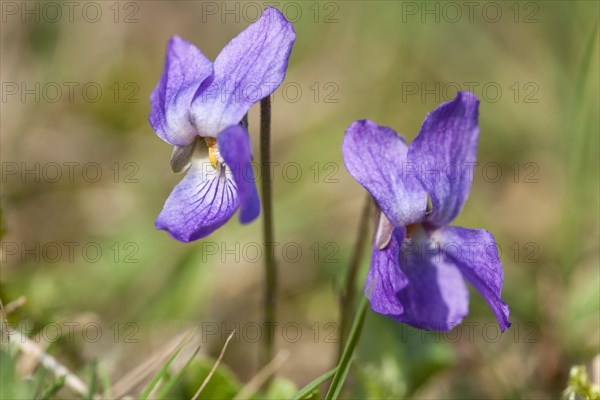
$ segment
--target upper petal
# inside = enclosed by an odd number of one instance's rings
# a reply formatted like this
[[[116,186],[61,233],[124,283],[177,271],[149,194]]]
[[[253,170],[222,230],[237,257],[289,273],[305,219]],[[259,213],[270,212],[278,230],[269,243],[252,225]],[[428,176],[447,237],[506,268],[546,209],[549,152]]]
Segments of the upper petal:
[[[198,133],[190,121],[190,107],[194,94],[202,82],[213,76],[213,69],[212,62],[205,57],[203,53],[190,43],[174,35],[168,43],[164,69],[160,80],[150,96],[151,108],[149,118],[149,122],[158,135],[167,142],[175,146],[185,146],[192,142]]]
[[[252,150],[247,131],[242,125],[237,124],[229,127],[222,131],[218,137],[218,142],[219,150],[226,164],[231,171],[238,191],[240,206],[240,213],[239,218],[241,223],[248,223],[255,219],[260,213],[260,201],[258,196],[254,174],[251,163],[252,159]]]
[[[459,92],[454,100],[443,104],[438,107],[426,117],[418,135],[409,147],[408,160],[419,168],[418,177],[426,191],[431,196],[433,208],[428,220],[439,227],[445,225],[453,220],[460,211],[468,196],[472,180],[472,172],[476,157],[477,145],[479,133],[478,118],[478,110],[479,100],[470,92]]]
[[[225,46],[215,61],[215,79],[209,84],[203,84],[198,90],[193,101],[192,111],[195,124],[202,136],[217,136],[224,128],[238,123],[253,104],[270,95],[281,83],[285,77],[288,61],[295,38],[295,33],[291,23],[275,8],[267,7],[260,18]]]
[[[192,164],[187,174],[177,186],[172,191],[155,223],[156,227],[167,231],[176,239],[183,242],[187,242],[199,239],[208,235],[221,226],[233,215],[239,203],[236,187],[230,172],[223,168],[219,171],[215,170],[207,159],[195,159]]]
[[[461,273],[453,263],[447,261],[423,233],[421,241],[414,234],[412,240],[405,243],[400,254],[400,265],[403,273],[407,279],[408,283],[398,294],[398,299],[404,308],[404,313],[393,319],[423,329],[432,329],[442,331],[448,331],[462,322],[463,318],[468,314],[469,294]]]
[[[399,253],[405,233],[405,227],[400,227],[395,230],[388,245],[382,250],[378,249],[376,243],[373,248],[371,263],[365,285],[365,294],[370,300],[371,308],[376,312],[391,317],[396,317],[402,314],[404,310],[402,303],[398,300],[397,293],[407,284],[407,280],[400,268],[399,263]]]
[[[369,191],[392,224],[397,227],[405,226],[421,220],[425,214],[427,203],[427,195],[414,175],[410,173],[410,166],[407,162],[407,147],[402,139],[390,128],[381,126],[370,120],[361,120],[353,122],[347,129],[344,138],[342,148],[344,162],[348,171],[363,187]]]
[[[491,233],[485,230],[477,230],[448,226],[435,231],[432,236],[441,246],[443,252],[460,270],[463,275],[480,293],[488,303],[494,313],[502,331],[506,330],[511,325],[509,319],[509,307],[501,298],[501,293],[503,281],[503,271],[495,240]]]

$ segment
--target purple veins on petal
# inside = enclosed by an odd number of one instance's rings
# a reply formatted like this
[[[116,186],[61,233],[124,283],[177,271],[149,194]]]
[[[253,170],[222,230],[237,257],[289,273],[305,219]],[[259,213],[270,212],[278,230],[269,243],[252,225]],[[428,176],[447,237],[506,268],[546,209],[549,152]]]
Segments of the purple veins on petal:
[[[207,159],[194,160],[187,174],[177,186],[172,191],[156,221],[156,228],[168,231],[175,239],[185,242],[193,241],[206,236],[224,224],[233,215],[239,204],[234,182],[225,170],[217,171]]]

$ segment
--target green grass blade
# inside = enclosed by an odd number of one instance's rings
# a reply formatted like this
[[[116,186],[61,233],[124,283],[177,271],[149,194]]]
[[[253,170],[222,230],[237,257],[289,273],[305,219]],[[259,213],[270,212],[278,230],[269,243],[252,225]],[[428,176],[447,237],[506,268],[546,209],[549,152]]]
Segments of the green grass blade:
[[[300,390],[291,400],[299,400],[303,399],[310,394],[322,384],[333,376],[337,370],[337,367],[336,367],[319,377],[312,381]]]
[[[166,362],[156,374],[144,389],[141,394],[139,398],[141,400],[146,400],[152,392],[161,379],[168,375],[168,370],[172,363],[186,344],[187,344],[194,334],[195,330],[188,333],[179,343],[171,355]]]
[[[149,396],[152,391],[161,379],[167,375],[169,367],[181,351],[181,348],[179,348],[171,355],[167,361],[155,375],[142,392],[140,396],[140,400],[146,400]]]
[[[93,400],[95,395],[96,395],[97,389],[97,366],[98,368],[97,360],[93,359],[91,363],[90,379],[89,388],[88,394],[86,398],[89,400]]]
[[[590,69],[594,52],[597,48],[596,43],[599,24],[597,21],[587,43],[579,65],[574,95],[574,99],[571,104],[570,114],[568,118],[568,129],[572,129],[574,134],[568,136],[570,148],[566,151],[566,160],[568,179],[571,188],[567,192],[569,198],[564,204],[579,204],[581,199],[587,199],[586,190],[588,190],[585,180],[591,167],[590,158],[587,154],[588,150],[592,148],[593,136],[598,133],[584,125],[586,120],[591,122],[585,115],[585,106],[590,100],[586,95],[586,89],[589,85]],[[587,212],[586,207],[566,207],[563,217],[563,235],[566,239],[563,246],[564,250],[561,255],[560,264],[563,273],[565,277],[576,263],[581,252],[580,238],[577,232],[581,229],[582,221]]]
[[[168,394],[172,388],[183,375],[189,366],[196,356],[200,349],[200,347],[197,347],[193,354],[188,360],[185,365],[163,385],[160,389],[157,395],[157,399],[165,399]]]
[[[64,375],[57,378],[57,380],[38,398],[44,400],[48,400],[52,398],[65,384],[66,380],[66,376]]]
[[[589,68],[591,64],[591,59],[593,52],[595,48],[595,44],[597,36],[597,31],[600,23],[597,21],[585,47],[584,54],[583,54],[578,73],[578,76],[575,88],[575,93],[576,99],[581,99],[584,91],[585,85],[588,75]]]
[[[100,367],[100,372],[102,384],[103,393],[102,397],[105,398],[112,398],[111,389],[112,386],[110,377],[108,369],[104,366],[103,365],[101,369]]]
[[[36,399],[40,398],[40,393],[42,393],[43,388],[45,379],[48,373],[47,369],[41,367],[36,375],[35,383],[31,384],[35,388],[33,391],[33,395],[30,397]]]
[[[349,372],[354,351],[358,343],[364,322],[368,302],[366,297],[363,297],[358,308],[349,337],[330,387],[325,398],[327,400],[334,400],[338,397]]]

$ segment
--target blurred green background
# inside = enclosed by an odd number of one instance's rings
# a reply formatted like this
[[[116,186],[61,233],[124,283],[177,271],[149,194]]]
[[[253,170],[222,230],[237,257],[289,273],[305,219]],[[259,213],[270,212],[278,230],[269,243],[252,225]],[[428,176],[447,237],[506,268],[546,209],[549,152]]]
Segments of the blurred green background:
[[[343,167],[340,148],[345,128],[355,119],[370,118],[413,139],[426,113],[461,90],[471,89],[481,100],[478,162],[470,197],[455,225],[491,230],[499,243],[505,272],[503,299],[510,305],[513,327],[501,336],[486,302],[474,291],[466,323],[445,335],[414,330],[369,312],[345,398],[558,398],[566,386],[570,366],[584,363],[598,384],[600,343],[599,208],[599,2],[592,1],[495,2],[299,1],[279,3],[279,8],[293,22],[297,35],[284,86],[273,95],[273,141],[275,219],[280,281],[277,350],[290,352],[276,374],[282,378],[273,397],[284,396],[333,367],[337,349],[338,296],[351,255],[365,193]],[[13,2],[2,2],[1,65],[2,256],[0,294],[5,307],[12,302],[7,321],[88,383],[94,370],[108,386],[122,384],[133,398],[140,390],[127,375],[186,331],[196,326],[201,348],[197,359],[171,396],[190,399],[223,346],[229,330],[238,329],[216,377],[203,398],[230,398],[257,374],[259,346],[255,332],[261,321],[263,264],[256,250],[261,239],[261,221],[242,227],[236,217],[206,240],[180,244],[152,225],[168,194],[181,177],[169,171],[170,146],[157,137],[147,122],[149,96],[162,72],[166,42],[174,33],[192,42],[213,60],[226,43],[255,19],[263,2],[140,1],[79,3]],[[28,358],[3,351],[2,374],[4,398],[32,395],[20,385],[47,387],[53,379]],[[250,134],[258,153],[258,105],[250,113]],[[359,292],[368,266],[370,248],[362,262]],[[69,388],[62,388],[58,398],[75,396]]]

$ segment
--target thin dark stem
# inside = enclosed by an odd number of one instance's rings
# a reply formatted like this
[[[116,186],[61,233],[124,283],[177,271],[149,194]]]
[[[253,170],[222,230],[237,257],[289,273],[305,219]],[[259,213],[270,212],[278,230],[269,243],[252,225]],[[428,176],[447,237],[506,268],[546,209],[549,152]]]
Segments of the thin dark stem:
[[[10,343],[10,335],[8,322],[6,313],[5,312],[3,304],[1,298],[0,301],[0,315],[2,327],[1,328],[1,335],[3,336],[6,331],[7,339],[7,343],[11,344]],[[1,336],[0,340],[3,344],[5,339]]]
[[[359,226],[353,253],[347,273],[344,291],[340,295],[340,324],[339,322],[340,333],[338,345],[338,353],[337,360],[340,361],[347,338],[350,320],[354,313],[354,299],[356,292],[356,279],[361,260],[366,246],[369,229],[369,223],[371,215],[371,206],[372,200],[370,194],[367,194],[364,204],[360,219]]]
[[[267,365],[273,357],[274,349],[274,331],[276,312],[277,280],[277,272],[273,245],[274,241],[273,216],[272,195],[272,187],[270,147],[271,103],[269,97],[261,100],[260,140],[262,196],[263,214],[263,236],[266,256],[265,263],[265,287],[264,310],[264,338],[261,359],[261,367]],[[269,382],[264,385],[268,386]]]

